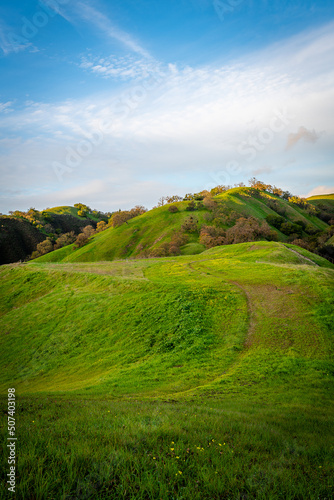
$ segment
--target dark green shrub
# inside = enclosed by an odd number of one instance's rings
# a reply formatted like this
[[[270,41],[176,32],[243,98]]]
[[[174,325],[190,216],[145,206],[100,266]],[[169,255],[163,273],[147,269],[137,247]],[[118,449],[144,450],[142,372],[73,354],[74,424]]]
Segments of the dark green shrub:
[[[172,213],[175,213],[179,211],[178,207],[175,205],[171,205],[168,207],[168,211]]]
[[[199,231],[198,230],[198,221],[196,217],[190,216],[185,220],[185,221],[181,227],[182,231],[191,233]]]
[[[289,236],[290,235],[296,235],[301,236],[302,234],[302,229],[300,225],[294,224],[290,222],[284,222],[280,227],[280,231],[284,234]]]
[[[276,215],[271,215],[271,214],[266,217],[266,219],[267,223],[274,227],[278,229],[280,229],[285,220],[283,217]]]
[[[302,227],[303,230],[305,230],[306,224],[303,220],[298,220],[294,222],[296,223],[294,224],[296,224]]]
[[[187,207],[186,208],[187,211],[194,211],[196,210],[196,206],[194,201],[190,201]]]

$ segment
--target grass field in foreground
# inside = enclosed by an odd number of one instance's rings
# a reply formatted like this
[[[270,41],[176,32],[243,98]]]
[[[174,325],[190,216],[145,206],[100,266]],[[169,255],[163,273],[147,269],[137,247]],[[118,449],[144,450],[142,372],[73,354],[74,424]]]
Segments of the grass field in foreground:
[[[16,498],[36,500],[101,499],[189,499],[200,500],[229,499],[279,499],[284,500],[333,499],[333,435],[332,431],[333,411],[328,402],[305,401],[291,388],[296,401],[284,402],[273,393],[260,391],[261,396],[254,401],[239,396],[217,397],[184,401],[112,401],[102,398],[94,400],[77,397],[20,397],[17,412],[17,449],[18,465]],[[6,470],[5,453],[2,459],[2,481]],[[10,498],[3,490],[1,498]]]
[[[17,498],[32,499],[159,499],[333,499],[334,446],[333,431],[333,316],[333,266],[327,261],[299,248],[278,243],[258,242],[215,248],[196,256],[97,263],[37,263],[3,266],[1,272],[0,328],[1,332],[1,394],[5,395],[9,386],[17,390]],[[6,399],[2,398],[2,498],[8,498],[5,486],[7,467]]]

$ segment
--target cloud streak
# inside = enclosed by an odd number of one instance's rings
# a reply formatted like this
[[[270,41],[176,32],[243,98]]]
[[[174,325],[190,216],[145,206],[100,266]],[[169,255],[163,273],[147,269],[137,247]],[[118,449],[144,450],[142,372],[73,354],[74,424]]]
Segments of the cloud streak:
[[[8,32],[8,29],[6,29],[1,21],[0,22],[0,47],[2,51],[5,56],[7,55],[13,50],[7,39],[6,32]]]
[[[12,111],[11,106],[14,103],[11,101],[9,101],[4,103],[0,102],[0,113],[8,113]]]
[[[151,59],[152,57],[148,51],[129,33],[116,26],[107,16],[86,2],[79,1],[72,4],[71,11],[63,9],[60,9],[59,13],[69,22],[76,25],[81,21],[88,23],[94,27],[99,33],[112,40],[115,40],[131,51],[147,59]]]
[[[119,57],[111,56],[102,58],[96,57],[82,57],[79,67],[99,77],[107,79],[109,78],[123,80],[131,80],[147,78],[153,73],[157,72],[162,65],[154,61],[141,58],[129,55],[127,56]]]

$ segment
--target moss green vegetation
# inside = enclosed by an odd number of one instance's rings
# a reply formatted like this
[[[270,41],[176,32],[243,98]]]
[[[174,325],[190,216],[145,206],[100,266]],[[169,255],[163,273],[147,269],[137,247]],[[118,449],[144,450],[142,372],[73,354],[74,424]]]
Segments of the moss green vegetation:
[[[169,205],[156,208],[141,215],[116,228],[110,228],[94,236],[87,245],[74,251],[73,246],[55,251],[39,258],[39,262],[88,262],[140,257],[147,257],[151,252],[165,243],[170,242],[173,235],[180,230],[183,223],[191,215],[197,219],[199,228],[204,224],[208,224],[205,218],[210,212],[203,207],[199,210],[192,212],[186,210],[189,202],[184,201],[173,204],[178,207],[178,212],[174,213],[168,212]],[[270,208],[270,202],[274,202],[285,214],[286,220],[293,223],[300,221],[317,231],[326,229],[328,225],[318,218],[308,213],[293,203],[289,203],[272,194],[259,191],[254,196],[254,191],[250,188],[235,188],[213,198],[227,216],[246,217],[254,217],[262,223],[268,215],[277,215],[276,211]],[[181,250],[181,254],[186,255],[197,254],[206,248],[199,243],[199,231],[188,235],[188,243]],[[287,241],[287,236],[275,228],[271,228],[276,232],[279,241]],[[226,224],[221,226],[226,229],[230,226]]]
[[[171,240],[172,235],[179,230],[181,226],[190,214],[186,209],[188,202],[180,202],[176,204],[180,208],[179,212],[173,214],[168,211],[168,206],[159,207],[131,220],[119,227],[109,229],[98,234],[85,246],[76,250],[71,246],[65,250],[55,251],[40,258],[40,262],[58,261],[71,262],[85,262],[111,260],[132,257],[139,255],[146,249],[153,249],[158,247],[163,243]],[[199,222],[203,224],[205,209],[194,213]],[[190,243],[197,243],[198,239],[198,235],[190,236]],[[195,253],[197,253],[199,248],[204,249],[204,246],[198,247],[198,244],[195,248]]]
[[[58,397],[20,398],[18,409],[21,443],[17,449],[20,457],[16,498],[59,499],[175,499],[216,500],[221,499],[331,499],[333,484],[330,415],[326,408],[317,408],[317,414],[309,403],[294,402],[284,403],[278,398],[265,398],[261,404],[234,396],[223,400],[211,399],[196,402],[155,400],[148,402],[99,400]],[[2,471],[6,470],[6,464],[2,462]]]
[[[71,206],[58,206],[60,207],[55,207],[47,209],[44,211],[51,214],[64,215],[71,215],[81,220],[85,219],[86,218],[90,219],[94,221],[99,221],[100,219],[101,218],[95,216],[91,213],[88,212],[85,217],[80,217],[78,214],[79,209]]]
[[[55,207],[46,209],[45,212],[47,212],[62,215],[67,215],[65,214],[72,215],[78,217],[77,212],[78,214],[78,209],[74,207],[70,206],[58,206],[60,207]]]
[[[307,201],[318,208],[322,208],[333,211],[334,207],[334,194],[330,195],[321,195],[309,198]]]
[[[310,201],[313,200],[334,200],[334,194],[328,194],[324,195],[316,195],[308,198],[306,199]]]
[[[199,243],[193,242],[194,243],[189,243],[183,246],[181,250],[181,254],[184,255],[195,255],[201,253],[205,250],[205,246]]]
[[[334,453],[333,424],[334,354],[333,331],[334,307],[334,266],[324,259],[298,247],[280,242],[254,242],[213,248],[196,255],[184,255],[172,258],[86,262],[44,262],[40,259],[24,265],[8,265],[1,268],[0,332],[1,394],[5,395],[9,387],[15,387],[17,395],[18,477],[16,498],[53,499],[85,498],[100,499],[301,499],[330,499],[333,492]],[[7,466],[7,422],[2,419],[2,480],[5,485]],[[7,402],[3,397],[0,404],[5,412]]]

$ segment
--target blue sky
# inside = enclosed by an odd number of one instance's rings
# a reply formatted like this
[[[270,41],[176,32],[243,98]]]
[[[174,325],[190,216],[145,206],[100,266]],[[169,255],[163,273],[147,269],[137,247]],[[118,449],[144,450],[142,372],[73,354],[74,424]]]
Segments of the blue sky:
[[[0,7],[0,166],[1,172],[0,213],[15,209],[42,208],[79,202],[107,211],[143,204],[149,208],[155,205],[160,196],[198,191],[222,184],[245,182],[253,176],[303,196],[334,191],[333,165],[334,131],[334,5],[332,1],[244,0],[172,0],[168,2],[144,0],[39,0],[4,0]]]

